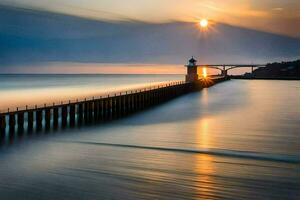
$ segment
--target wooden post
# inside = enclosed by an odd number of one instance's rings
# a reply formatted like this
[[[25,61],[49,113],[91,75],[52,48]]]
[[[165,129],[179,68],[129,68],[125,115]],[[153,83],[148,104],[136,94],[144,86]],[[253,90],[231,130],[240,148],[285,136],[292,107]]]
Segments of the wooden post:
[[[169,97],[169,89],[170,88],[166,87],[164,89],[164,101],[167,101]]]
[[[155,90],[155,105],[159,104],[160,102],[160,89],[159,88]]]
[[[106,121],[107,119],[107,99],[105,98],[103,99],[102,100],[102,106],[103,112],[102,113],[103,121]]]
[[[101,98],[98,103],[99,103],[99,114],[98,112],[99,116],[99,121],[103,121],[104,117],[104,116],[103,112],[104,108],[103,100]]]
[[[130,102],[131,100],[130,107],[130,108],[133,113],[137,111],[137,103],[136,105],[137,101],[136,97],[137,97],[135,93],[129,95],[131,96],[130,99],[131,99]]]
[[[135,112],[138,111],[139,107],[139,97],[138,93],[136,93],[134,94],[135,108]]]
[[[125,100],[126,102],[125,98],[126,100],[126,95],[122,95],[121,98],[121,110],[122,116],[126,116],[126,107]]]
[[[61,107],[62,113],[61,112],[62,118],[62,128],[65,128],[67,125],[68,111],[68,107],[69,106],[65,105]]]
[[[51,125],[51,109],[50,108],[46,108],[45,111],[45,129],[48,130],[50,129]]]
[[[107,107],[106,103],[107,105],[106,98],[105,98],[101,100],[102,102],[101,101],[102,113],[102,120],[105,121],[106,121],[107,116],[106,111],[107,111]]]
[[[126,94],[125,96],[124,94],[123,107],[124,111],[123,109],[124,116],[125,116],[129,114],[128,103],[129,99],[128,101],[128,94]]]
[[[94,102],[88,102],[89,106],[87,107],[89,108],[88,113],[88,121],[89,123],[93,122],[93,116],[94,106]]]
[[[141,105],[141,109],[144,109],[145,107],[145,92],[141,92],[141,98],[142,100]]]
[[[81,125],[83,121],[83,105],[84,104],[80,103],[76,106],[78,106],[78,114],[77,112],[78,116],[78,124]]]
[[[120,114],[119,116],[119,96],[115,96],[114,99],[115,97],[115,118],[119,118]]]
[[[94,121],[97,122],[99,121],[99,102],[100,101],[96,100],[94,102]]]
[[[6,116],[4,115],[0,115],[0,133],[1,137],[4,136],[5,136],[6,124]]]
[[[166,89],[164,86],[162,89],[162,102],[165,102],[166,100]]]
[[[113,119],[117,118],[116,111],[116,97],[112,97],[111,100],[111,105],[112,105],[111,109],[112,115],[112,119]]]
[[[108,98],[108,119],[111,120],[112,120],[112,98]]]
[[[154,104],[157,105],[159,100],[157,99],[159,98],[158,95],[158,89],[155,89],[154,94]]]
[[[132,93],[134,94],[131,94],[131,108],[133,112],[136,112],[137,110],[137,104],[136,93]]]
[[[161,88],[162,102],[165,102],[166,98],[166,94],[164,86],[163,88]]]
[[[139,109],[142,110],[143,108],[143,92],[139,92],[139,95],[140,107]]]
[[[157,90],[157,104],[161,103],[162,101],[162,89],[160,88],[158,89]]]
[[[134,113],[135,111],[135,102],[134,95],[132,92],[130,95],[130,101],[129,106],[130,112]]]
[[[88,123],[89,119],[89,104],[90,103],[86,102],[84,104],[84,119],[85,123]]]
[[[28,131],[30,134],[33,130],[34,124],[34,115],[33,111],[28,111],[27,113],[27,117]]]
[[[19,112],[17,115],[18,128],[18,132],[21,133],[25,132],[24,131],[24,112]]]
[[[153,90],[151,90],[151,92],[150,96],[151,100],[150,101],[152,107],[155,103],[154,102],[154,97],[155,99],[154,95],[155,91]]]
[[[109,98],[105,98],[104,101],[104,118],[105,122],[107,120],[109,120]]]
[[[126,106],[127,110],[127,114],[129,114],[133,112],[131,105],[132,101],[132,97],[131,94],[127,94],[126,97],[127,95],[127,101]]]
[[[125,96],[124,98],[125,95],[120,93],[120,96],[117,98],[119,98],[118,103],[119,117],[125,116],[124,104],[124,100]]]
[[[115,96],[115,118],[119,118],[120,116],[119,102],[121,101],[119,101],[120,97],[121,96]]]
[[[163,89],[159,88],[157,90],[157,104],[161,103],[162,95],[161,94],[161,90]]]
[[[153,104],[153,98],[154,100],[153,95],[153,90],[150,90],[149,93],[149,106],[153,106],[154,102]]]
[[[128,109],[128,113],[130,114],[135,112],[134,105],[133,106],[134,101],[134,97],[133,94],[129,94],[128,96],[128,100],[127,105],[126,105]]]
[[[115,117],[115,97],[111,97],[111,102],[110,100],[111,104],[111,119],[114,119]]]
[[[120,113],[120,117],[122,117],[124,113],[123,112],[123,105],[124,95],[121,95],[119,98],[119,105]]]
[[[40,131],[41,130],[43,125],[42,126],[43,118],[43,114],[42,110],[37,110],[36,113],[36,125],[37,131]]]
[[[59,116],[59,111],[58,107],[54,107],[53,110],[53,128],[56,129],[58,128]]]
[[[141,101],[142,96],[141,98],[141,94],[139,91],[137,94],[137,105],[138,103],[137,108],[138,111],[141,110],[141,105],[142,99]]]
[[[151,92],[153,91],[150,90],[146,92],[147,103],[147,107],[150,107],[151,105]]]
[[[14,133],[15,131],[15,122],[16,122],[15,118],[15,114],[14,113],[10,113],[12,114],[9,114],[9,131],[10,133]]]
[[[173,86],[169,86],[169,88],[167,88],[168,92],[168,100],[175,98],[174,97],[174,93]]]
[[[76,115],[75,110],[76,112],[75,104],[71,104],[70,107],[70,126],[74,126],[75,124],[75,119]]]
[[[145,99],[144,97],[145,100],[145,108],[148,108],[149,104],[148,93],[148,91],[145,91],[144,94]]]

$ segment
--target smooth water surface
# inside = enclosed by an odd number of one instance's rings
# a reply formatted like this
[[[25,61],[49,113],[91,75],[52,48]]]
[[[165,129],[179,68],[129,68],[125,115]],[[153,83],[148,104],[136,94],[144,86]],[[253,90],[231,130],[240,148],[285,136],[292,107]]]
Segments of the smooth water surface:
[[[0,153],[0,191],[1,199],[140,199],[293,199],[300,199],[300,83],[296,81],[265,81],[231,80],[201,91],[183,96],[147,111],[108,124],[69,130],[59,132],[21,137],[10,145],[2,146]]]

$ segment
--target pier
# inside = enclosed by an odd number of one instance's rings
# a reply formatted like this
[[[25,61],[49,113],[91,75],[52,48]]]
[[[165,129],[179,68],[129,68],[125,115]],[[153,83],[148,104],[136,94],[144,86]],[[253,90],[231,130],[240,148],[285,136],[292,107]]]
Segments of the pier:
[[[182,95],[192,92],[197,91],[228,79],[227,77],[218,77],[209,79],[193,81],[192,82],[184,81],[174,82],[163,85],[154,86],[132,91],[127,91],[112,95],[108,95],[104,97],[72,101],[65,103],[48,105],[40,106],[42,107],[34,106],[32,109],[27,106],[23,109],[8,110],[0,113],[0,134],[3,138],[7,133],[12,136],[16,133],[21,134],[25,132],[29,133],[33,132],[46,131],[91,124],[102,123],[121,118],[163,103]]]

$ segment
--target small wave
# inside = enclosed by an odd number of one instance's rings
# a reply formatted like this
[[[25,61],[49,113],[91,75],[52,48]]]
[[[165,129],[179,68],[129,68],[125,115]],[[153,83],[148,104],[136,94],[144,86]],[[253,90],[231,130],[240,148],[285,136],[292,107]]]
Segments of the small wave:
[[[72,141],[72,143],[84,144],[93,145],[109,146],[125,148],[145,149],[150,150],[165,151],[176,152],[185,153],[200,154],[204,154],[222,156],[239,158],[250,159],[267,161],[280,162],[298,164],[300,164],[300,156],[295,155],[295,156],[291,155],[275,154],[262,153],[245,151],[228,150],[220,149],[186,149],[176,148],[162,147],[146,146],[134,145],[126,144],[104,143],[92,142]]]

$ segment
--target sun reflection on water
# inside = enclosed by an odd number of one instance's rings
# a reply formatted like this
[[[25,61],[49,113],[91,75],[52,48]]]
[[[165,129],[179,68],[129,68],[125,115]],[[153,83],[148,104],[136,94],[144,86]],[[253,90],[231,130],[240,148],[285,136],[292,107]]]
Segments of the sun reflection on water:
[[[205,118],[200,121],[198,126],[197,129],[197,147],[202,148],[208,148],[210,143],[209,127],[209,123],[208,119]]]
[[[203,70],[202,74],[203,72],[203,78],[207,78],[207,76],[208,76],[206,67],[203,67],[202,71]]]
[[[210,199],[214,199],[214,187],[216,184],[216,180],[214,179],[215,169],[213,161],[214,160],[212,156],[205,154],[201,154],[196,156],[196,162],[195,171],[197,175],[196,180],[196,188],[198,194],[198,199],[204,199],[201,197],[209,197]]]
[[[197,175],[196,181],[196,185],[197,191],[199,194],[199,198],[197,199],[202,199],[202,197],[209,197],[210,199],[214,199],[214,186],[216,181],[213,176],[215,173],[214,159],[211,155],[205,154],[200,154],[196,156],[196,162],[195,171]],[[196,138],[197,144],[196,148],[202,149],[211,147],[210,143],[211,141],[211,137],[209,133],[210,131],[211,124],[211,120],[208,118],[203,118],[197,123],[196,132]],[[207,96],[203,99],[207,99]]]

